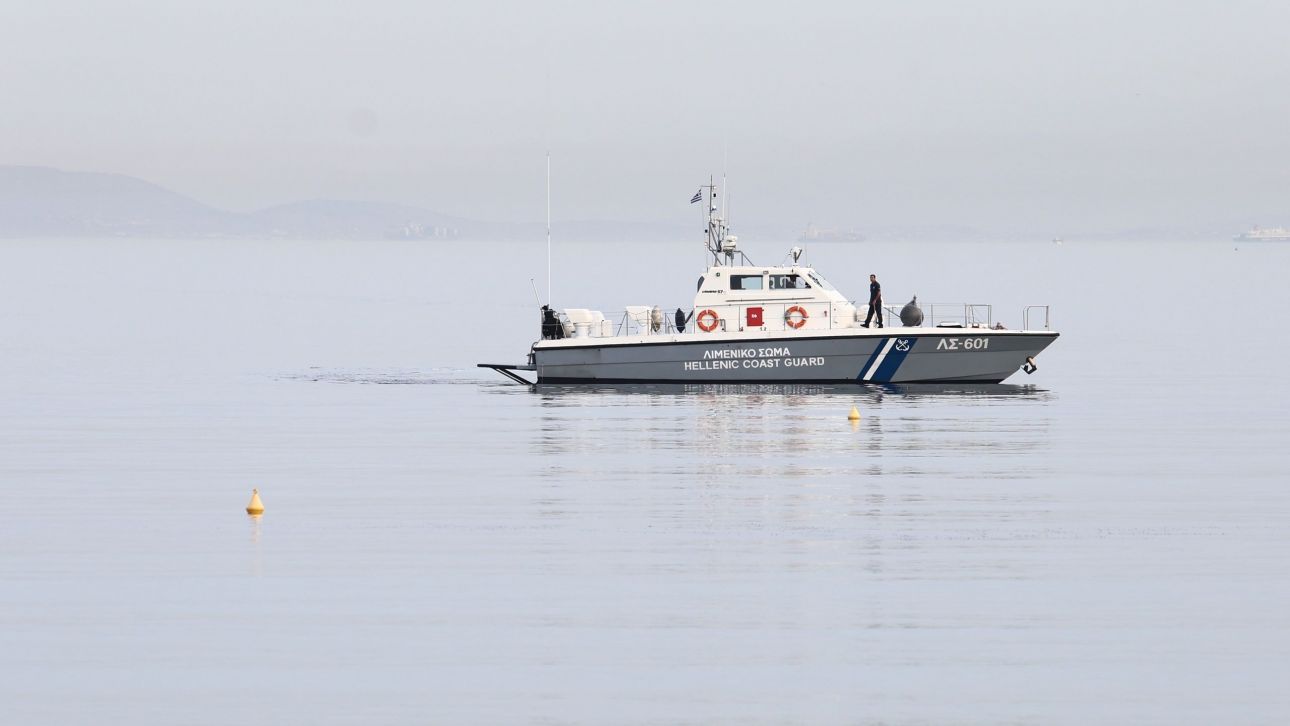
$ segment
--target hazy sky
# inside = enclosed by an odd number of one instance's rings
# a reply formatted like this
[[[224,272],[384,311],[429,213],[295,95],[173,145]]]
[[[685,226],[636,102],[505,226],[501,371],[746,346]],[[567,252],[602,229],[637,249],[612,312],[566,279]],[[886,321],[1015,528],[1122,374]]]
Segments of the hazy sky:
[[[556,217],[677,221],[696,216],[687,199],[708,173],[720,174],[727,149],[733,221],[745,224],[828,225],[961,224],[993,229],[1072,231],[1231,220],[1290,225],[1290,2],[827,2],[823,3],[615,2],[242,2],[0,0],[0,164],[32,164],[137,175],[220,206],[241,210],[308,197],[387,199],[484,219],[535,220],[542,218],[544,151],[553,150]]]

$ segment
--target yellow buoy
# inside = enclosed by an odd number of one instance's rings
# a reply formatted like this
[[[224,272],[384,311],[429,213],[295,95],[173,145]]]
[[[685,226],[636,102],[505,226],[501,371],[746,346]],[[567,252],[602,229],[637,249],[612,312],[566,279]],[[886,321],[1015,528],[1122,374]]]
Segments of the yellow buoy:
[[[859,412],[857,407],[853,405],[852,409],[848,415],[848,420],[852,421],[856,421],[860,420],[861,416]]]
[[[264,508],[257,489],[253,489],[253,493],[250,503],[247,505],[246,510],[248,514],[257,516],[263,514]]]

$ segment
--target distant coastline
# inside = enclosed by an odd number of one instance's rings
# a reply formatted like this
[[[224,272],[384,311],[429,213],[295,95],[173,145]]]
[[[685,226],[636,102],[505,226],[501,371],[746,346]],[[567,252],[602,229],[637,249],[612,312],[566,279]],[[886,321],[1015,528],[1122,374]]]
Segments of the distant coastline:
[[[539,240],[546,234],[543,222],[514,223],[473,220],[405,204],[337,199],[313,199],[272,206],[246,213],[220,209],[144,180],[120,174],[66,171],[40,166],[0,166],[0,239],[69,237],[102,238],[372,240],[415,240],[424,242]],[[1050,243],[1055,235],[1042,231],[987,231],[964,225],[874,220],[862,227],[796,227],[789,219],[782,225],[739,225],[735,219],[735,229],[749,241],[772,243],[833,244],[885,242],[963,242],[1005,241]],[[607,243],[690,239],[696,232],[687,224],[613,220],[558,220],[556,237],[562,241]],[[1069,241],[1230,241],[1234,229],[1245,229],[1249,222],[1219,220],[1190,228],[1158,226],[1106,231],[1095,230],[1059,235]]]
[[[125,175],[66,171],[36,166],[0,166],[0,237],[68,237],[271,238],[421,239],[444,240],[511,232],[502,226],[483,224],[405,205],[341,200],[310,200],[274,206],[245,214],[219,209],[152,183]]]
[[[35,166],[0,166],[0,238],[141,238],[196,239],[412,240],[425,242],[539,240],[546,234],[544,223],[489,222],[447,215],[420,207],[393,203],[334,199],[313,199],[272,206],[250,212],[236,212],[220,209],[144,180],[120,174],[74,172]],[[559,222],[560,240],[611,242],[656,238],[681,239],[689,232],[689,226],[592,220]]]

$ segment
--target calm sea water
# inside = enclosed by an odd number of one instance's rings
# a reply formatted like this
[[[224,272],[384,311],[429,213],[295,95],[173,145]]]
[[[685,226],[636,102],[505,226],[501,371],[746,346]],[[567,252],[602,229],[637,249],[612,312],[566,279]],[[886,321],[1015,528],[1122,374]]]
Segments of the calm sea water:
[[[810,260],[846,292],[863,296],[869,271],[879,275],[889,300],[994,302],[995,317],[1016,328],[1022,304],[1050,303],[1061,339],[1039,359],[1040,371],[999,386],[524,388],[473,367],[476,362],[521,362],[535,331],[531,277],[545,271],[542,245],[71,241],[0,241],[0,723],[392,723],[1285,723],[1290,717],[1290,527],[1285,318],[1290,245],[1162,244],[817,245]],[[557,245],[554,291],[558,306],[688,305],[702,260],[699,244]],[[255,486],[268,510],[258,522],[242,512]],[[783,253],[774,245],[749,245],[766,262]]]

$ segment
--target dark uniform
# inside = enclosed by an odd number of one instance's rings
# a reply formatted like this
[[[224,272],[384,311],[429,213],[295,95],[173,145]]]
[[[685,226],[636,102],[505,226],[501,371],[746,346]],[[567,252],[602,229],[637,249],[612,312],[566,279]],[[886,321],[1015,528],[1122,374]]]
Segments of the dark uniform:
[[[555,312],[546,305],[541,306],[542,318],[542,325],[541,327],[543,339],[559,339],[564,338],[564,330]]]
[[[881,284],[874,279],[870,284],[870,293],[868,313],[863,327],[869,327],[872,320],[876,314],[878,328],[883,328],[881,289]]]

